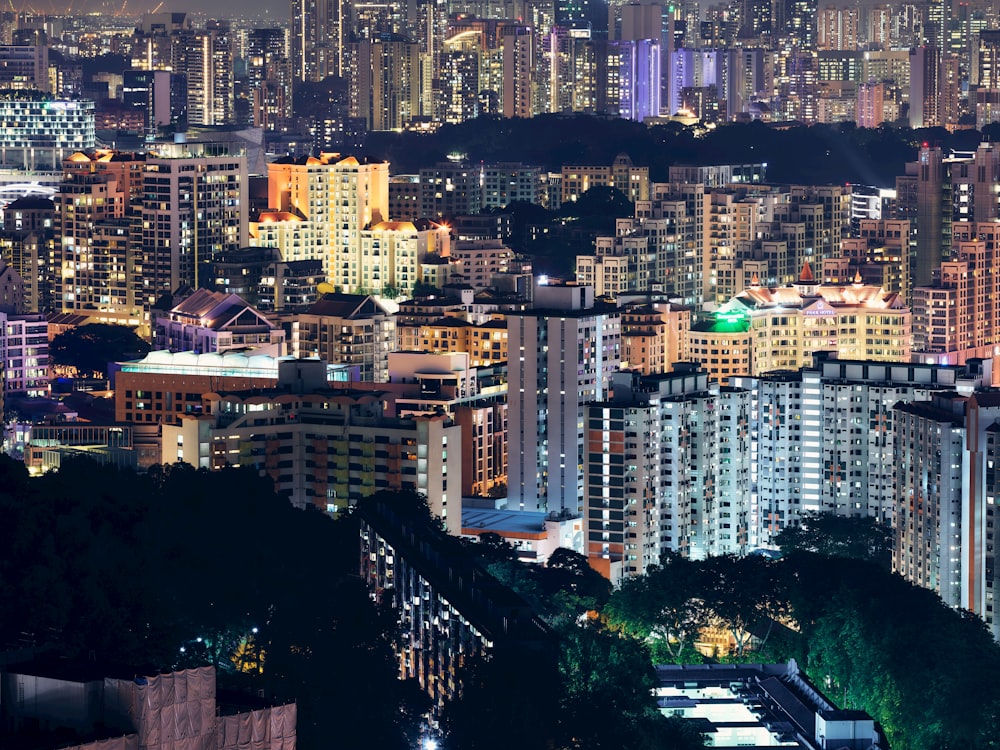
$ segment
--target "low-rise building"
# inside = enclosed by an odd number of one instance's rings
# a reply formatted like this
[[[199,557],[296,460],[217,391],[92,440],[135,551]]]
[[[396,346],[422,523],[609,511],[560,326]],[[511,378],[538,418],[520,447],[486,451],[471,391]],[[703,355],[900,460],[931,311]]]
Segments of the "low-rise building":
[[[492,655],[496,658],[528,657],[530,664],[552,657],[552,633],[519,595],[502,585],[485,570],[458,543],[437,530],[423,513],[394,497],[375,497],[357,505],[360,519],[360,573],[378,603],[390,598],[400,621],[402,636],[397,642],[401,677],[416,679],[432,700],[432,711],[436,716],[461,690],[459,666],[477,656]]]
[[[708,747],[785,747],[797,750],[887,750],[888,744],[872,718],[864,711],[839,709],[806,678],[793,659],[786,664],[736,664],[662,665],[656,667],[657,687],[655,691],[661,714],[696,722]]]
[[[203,413],[203,395],[218,390],[234,391],[276,387],[280,359],[266,355],[248,356],[238,352],[199,354],[191,352],[174,353],[161,350],[151,352],[141,360],[119,363],[111,375],[115,394],[115,420],[119,422],[157,424],[177,424],[181,415],[195,415]],[[346,368],[329,365],[327,369],[327,382],[345,382],[359,379]]]
[[[252,306],[236,295],[198,289],[163,313],[156,315],[154,325],[155,349],[175,352],[218,353],[236,349],[253,349],[254,353],[282,357],[285,353],[285,332]]]
[[[11,726],[15,732],[29,726],[70,733],[70,750],[157,750],[164,747],[211,748],[218,750],[241,750],[252,745],[247,739],[253,726],[252,748],[263,750],[296,750],[297,714],[296,704],[273,705],[245,696],[235,706],[231,695],[223,704],[216,690],[216,668],[209,666],[166,673],[118,668],[105,668],[95,662],[40,661],[4,666],[0,672],[2,691],[2,727]],[[67,747],[64,738],[57,747]],[[1,731],[0,744],[5,744]]]
[[[181,414],[177,424],[163,425],[163,463],[183,461],[197,467],[219,469],[228,465],[252,467],[274,480],[276,491],[286,495],[295,507],[313,506],[335,513],[380,490],[411,490],[425,495],[433,513],[448,530],[461,528],[462,441],[461,430],[445,413],[398,417],[392,393],[374,390],[329,389],[326,364],[317,360],[286,360],[279,363],[278,381],[275,387],[234,392],[217,391],[204,393],[202,414]]]

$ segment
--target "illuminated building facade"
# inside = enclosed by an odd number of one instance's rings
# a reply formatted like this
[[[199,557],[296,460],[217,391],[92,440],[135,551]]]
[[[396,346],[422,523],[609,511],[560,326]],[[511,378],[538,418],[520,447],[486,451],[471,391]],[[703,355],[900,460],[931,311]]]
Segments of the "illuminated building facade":
[[[522,598],[490,576],[460,544],[433,527],[419,511],[385,498],[376,497],[359,503],[357,513],[360,519],[360,572],[376,602],[392,604],[399,617],[401,636],[397,643],[401,677],[416,679],[432,701],[432,711],[437,714],[461,692],[460,667],[476,657],[490,655],[506,661],[527,657],[527,664],[536,664],[552,653],[552,634]]]
[[[390,298],[404,298],[412,296],[413,287],[421,280],[421,264],[430,257],[447,258],[449,254],[450,234],[447,226],[425,221],[412,222],[392,221],[382,221],[362,230],[359,234],[360,249],[358,274],[354,288],[358,293],[370,292]]]
[[[899,480],[894,453],[894,408],[898,402],[922,401],[941,391],[968,393],[990,383],[992,369],[988,361],[958,367],[901,362],[889,363],[841,359],[823,353],[815,355],[813,365],[797,371],[766,373],[756,378],[736,378],[733,383],[752,392],[755,442],[753,523],[750,530],[754,546],[770,546],[775,535],[790,524],[797,524],[804,513],[832,513],[843,516],[872,518],[892,528],[896,520],[896,486]]]
[[[691,310],[687,307],[668,302],[652,302],[648,304],[629,304],[622,308],[622,369],[649,375],[668,372],[677,362],[688,361],[688,334],[691,327]]]
[[[476,291],[492,287],[495,275],[509,273],[513,268],[514,252],[498,239],[496,240],[457,240],[451,246],[450,257],[460,263],[457,273],[461,275],[462,281]]]
[[[502,317],[479,324],[473,323],[457,317],[443,317],[436,321],[414,325],[400,324],[398,328],[398,348],[403,351],[418,351],[432,353],[462,352],[469,354],[472,367],[489,366],[508,361],[508,339],[507,322]]]
[[[941,394],[928,401],[899,404],[895,410],[897,482],[896,489],[897,518],[893,570],[912,583],[935,591],[948,606],[964,608],[982,617],[995,638],[1000,634],[996,610],[996,593],[999,585],[996,563],[996,521],[997,463],[1000,459],[1000,400],[994,391],[977,391],[969,395]]]
[[[513,509],[581,512],[584,477],[584,404],[607,399],[611,375],[620,365],[620,313],[616,307],[605,305],[595,306],[592,286],[540,286],[535,290],[534,309],[508,314],[509,389],[508,394],[511,447],[509,459],[509,504]]]
[[[176,352],[219,353],[235,349],[282,357],[285,353],[285,332],[237,295],[211,291],[202,287],[165,312],[155,315],[153,322],[155,349]]]
[[[0,312],[0,360],[3,364],[3,393],[5,397],[16,394],[31,397],[44,396],[49,394],[49,347],[48,324],[44,315],[38,314],[17,315]]]
[[[49,92],[49,49],[47,45],[5,45],[0,45],[0,89],[26,89]]]
[[[649,166],[635,166],[628,155],[619,153],[611,166],[563,166],[561,172],[562,176],[561,187],[561,203],[575,201],[585,192],[593,187],[615,187],[628,197],[631,202],[650,200]]]
[[[829,350],[836,351],[844,358],[878,361],[909,361],[912,345],[911,313],[900,296],[863,283],[841,286],[819,285],[806,263],[795,286],[772,288],[752,285],[720,308],[715,320],[723,319],[730,325],[739,325],[739,318],[746,316],[753,346],[749,364],[753,371],[732,374],[759,374],[776,370],[795,370],[808,365],[814,352]],[[711,345],[711,330],[701,330],[691,336],[691,357],[697,356],[696,341]],[[719,331],[729,337],[730,331]]]
[[[650,256],[648,245],[649,239],[645,236],[619,236],[612,237],[596,237],[596,255],[579,255],[576,259],[577,283],[592,286],[597,297],[615,297],[627,290],[647,288],[651,280],[647,260]]]
[[[386,162],[349,157],[343,158],[336,154],[322,154],[318,157],[297,159],[289,157],[268,163],[268,204],[271,209],[300,215],[314,226],[318,244],[327,246],[329,282],[343,292],[352,293],[363,288],[363,279],[370,280],[372,263],[366,276],[363,268],[361,242],[362,229],[388,220],[389,166]]]
[[[116,422],[159,424],[176,424],[181,415],[196,415],[204,413],[202,395],[217,390],[236,391],[273,388],[278,381],[278,359],[267,355],[248,356],[241,353],[220,353],[197,354],[193,352],[172,353],[168,351],[153,351],[141,360],[121,363],[114,376],[115,392],[115,418]],[[327,377],[329,382],[347,382],[350,378],[347,369],[328,366]]]
[[[916,287],[913,292],[914,352],[920,360],[961,365],[970,358],[993,358],[1000,354],[1000,261],[1000,224],[985,222],[954,224],[952,260],[941,263],[930,285]]]
[[[703,364],[709,375],[711,380],[725,384],[730,383],[733,377],[753,372],[753,345],[754,339],[749,318],[741,314],[716,313],[708,320],[698,322],[692,325],[687,336],[687,359]]]
[[[174,293],[183,283],[198,289],[202,274],[210,271],[210,262],[218,253],[240,249],[248,245],[248,173],[245,155],[210,156],[205,154],[207,144],[191,143],[187,144],[158,144],[147,160],[143,180],[143,198],[140,210],[144,289],[148,307],[164,294]]]
[[[622,575],[640,575],[659,563],[661,555],[672,551],[694,559],[723,554],[744,554],[747,550],[750,515],[750,392],[711,383],[706,371],[691,365],[676,367],[674,373],[645,376],[624,373],[614,377],[614,400],[586,404],[584,408],[585,436],[585,552],[595,566],[615,581]]]
[[[93,101],[81,100],[74,101],[56,100],[36,92],[14,92],[0,94],[0,122],[9,124],[0,128],[0,163],[29,171],[42,170],[60,171],[63,160],[76,152],[91,149],[95,146],[95,113]]]
[[[461,528],[462,451],[461,428],[445,415],[417,415],[399,418],[392,413],[391,395],[375,391],[356,392],[326,389],[324,363],[314,360],[290,360],[281,364],[277,387],[267,390],[205,393],[203,415],[180,415],[177,424],[163,426],[163,462],[184,461],[196,467],[220,469],[228,465],[251,467],[274,480],[277,493],[286,495],[296,508],[312,506],[333,514],[380,490],[412,490],[425,495],[434,515],[449,529]],[[312,371],[297,381],[291,379],[306,367]],[[296,370],[293,377],[284,371]]]
[[[306,311],[285,316],[280,320],[291,333],[289,344],[294,357],[317,357],[334,364],[358,367],[362,381],[385,382],[389,380],[389,352],[397,350],[396,319],[374,297],[362,295],[325,294]]]
[[[857,280],[858,275],[864,284],[883,288],[889,292],[896,293],[906,300],[913,300],[909,277],[910,265],[909,260],[911,235],[909,221],[863,219],[858,222],[857,237],[844,238],[841,242],[842,256],[822,260],[822,274],[824,285],[847,285]]]

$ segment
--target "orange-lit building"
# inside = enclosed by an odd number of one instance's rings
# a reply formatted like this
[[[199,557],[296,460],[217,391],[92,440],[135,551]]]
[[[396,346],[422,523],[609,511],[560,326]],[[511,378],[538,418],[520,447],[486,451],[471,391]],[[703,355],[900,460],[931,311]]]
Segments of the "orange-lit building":
[[[486,366],[507,361],[508,355],[507,343],[508,339],[506,320],[501,317],[477,325],[457,317],[443,317],[433,322],[419,325],[403,325],[396,323],[400,350],[433,353],[445,353],[462,352],[469,353],[472,367]]]
[[[688,335],[691,327],[691,309],[684,306],[663,302],[646,305],[629,306],[622,310],[622,361],[621,368],[639,372],[644,375],[667,372],[675,362],[686,360]]]
[[[877,361],[909,361],[912,347],[911,313],[900,295],[858,281],[849,285],[822,285],[816,281],[807,262],[796,285],[768,289],[755,283],[721,307],[712,321],[694,326],[689,337],[689,355],[692,360],[702,362],[708,370],[723,380],[734,375],[754,375],[777,370],[795,370],[811,364],[813,352],[836,351],[841,358]]]

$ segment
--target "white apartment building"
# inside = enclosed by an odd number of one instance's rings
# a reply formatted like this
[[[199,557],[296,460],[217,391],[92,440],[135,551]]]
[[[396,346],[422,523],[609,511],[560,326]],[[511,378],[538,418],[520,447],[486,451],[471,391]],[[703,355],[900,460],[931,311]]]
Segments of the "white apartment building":
[[[621,343],[620,315],[616,307],[594,305],[594,289],[586,286],[538,286],[535,291],[535,308],[508,314],[508,372],[510,453],[509,458],[509,505],[512,509],[562,511],[578,514],[582,509],[584,464],[584,404],[607,399],[611,375],[619,367]]]
[[[746,554],[750,513],[750,393],[746,390],[718,386],[703,369],[689,365],[668,374],[645,376],[621,372],[614,377],[614,399],[585,406],[586,442],[585,485],[585,551],[599,569],[605,568],[614,581],[619,575],[640,575],[659,562],[661,554],[673,551],[698,560],[713,555]]]
[[[753,393],[753,424],[754,440],[751,545],[768,547],[776,534],[789,525],[795,525],[804,513],[829,512],[852,517],[869,517],[892,527],[896,521],[898,473],[894,449],[893,420],[897,403],[926,400],[939,391],[968,394],[991,381],[991,362],[977,362],[965,367],[836,359],[820,353],[810,368],[733,379],[732,383]]]
[[[997,617],[996,593],[1000,584],[997,563],[996,503],[1000,489],[1000,394],[992,389],[965,395],[955,393],[937,394],[929,401],[900,404],[895,411],[895,456],[899,474],[895,490],[898,509],[893,562],[894,570],[911,582],[937,592],[948,606],[964,608],[981,616],[995,638],[1000,638],[1000,622]]]
[[[43,396],[49,393],[48,369],[50,364],[49,351],[48,324],[44,315],[37,314],[23,315],[9,315],[0,311],[0,361],[2,368],[3,395]]]

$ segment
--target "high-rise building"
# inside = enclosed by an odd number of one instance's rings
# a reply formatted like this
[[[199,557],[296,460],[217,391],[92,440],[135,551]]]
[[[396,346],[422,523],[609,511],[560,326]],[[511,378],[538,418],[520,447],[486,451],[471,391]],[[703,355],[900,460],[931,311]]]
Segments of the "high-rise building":
[[[361,288],[362,280],[361,233],[364,228],[388,220],[388,163],[352,157],[341,158],[334,154],[322,154],[318,157],[280,159],[268,165],[269,206],[280,211],[298,214],[315,226],[321,245],[327,246],[329,281],[342,291],[353,292]]]
[[[354,42],[349,45],[350,99],[350,113],[352,117],[364,118],[369,130],[399,130],[422,115],[421,82],[422,76],[419,44],[397,35],[386,35],[372,39]]]
[[[503,116],[509,118],[529,118],[536,112],[532,92],[537,53],[533,28],[529,25],[507,24],[500,31],[502,38],[502,85],[500,91],[500,104]]]
[[[172,59],[173,72],[185,75],[187,85],[187,123],[193,125],[222,125],[232,123],[234,119],[234,80],[231,29],[220,23],[208,28],[178,32],[172,35],[173,50]]]
[[[620,363],[620,313],[615,306],[595,306],[593,288],[581,286],[540,286],[535,289],[534,309],[508,314],[509,381],[508,386],[510,452],[509,461],[508,503],[513,509],[563,511],[577,516],[582,510],[584,462],[584,404],[607,399],[611,375]]]
[[[845,285],[854,282],[859,275],[863,283],[880,287],[889,292],[898,294],[909,303],[913,301],[909,275],[910,226],[908,221],[861,219],[858,223],[857,237],[842,239],[842,254],[839,258],[823,259],[823,283]]]
[[[78,312],[105,321],[128,322],[141,312],[141,300],[134,295],[135,284],[141,277],[141,251],[136,258],[128,242],[129,236],[128,222],[118,223],[123,232],[122,243],[108,241],[115,233],[100,232],[102,246],[98,247],[97,224],[106,220],[124,220],[128,195],[124,189],[108,174],[69,172],[55,197],[56,214],[55,229],[56,238],[55,277],[55,292],[62,312]],[[112,297],[118,300],[120,295],[116,289],[119,285],[131,291],[131,307],[123,310],[112,304]]]
[[[146,134],[155,134],[161,126],[173,124],[184,128],[187,122],[187,78],[183,75],[164,70],[127,69],[123,74],[123,102],[144,112]]]
[[[359,252],[356,261],[358,265],[357,274],[351,269],[353,284],[352,289],[360,293],[374,293],[391,299],[411,297],[414,286],[421,280],[421,265],[429,256],[448,257],[450,242],[450,234],[446,226],[427,221],[411,222],[384,221],[374,224],[359,232]]]
[[[249,466],[274,479],[277,491],[287,495],[295,507],[312,507],[336,513],[381,489],[417,491],[425,495],[433,513],[450,529],[460,528],[462,449],[461,428],[443,413],[400,418],[395,415],[392,394],[331,389],[326,379],[327,365],[320,360],[280,360],[276,388],[257,388],[241,392],[211,392],[204,395],[205,414],[180,414],[175,424],[163,424],[164,460],[182,460],[194,466],[218,470],[228,465]]]
[[[909,123],[912,128],[941,127],[944,123],[944,114],[941,99],[942,85],[941,74],[942,62],[941,51],[936,47],[926,45],[910,49],[910,70]]]
[[[995,358],[1000,340],[1000,248],[1000,224],[988,223],[955,224],[956,234],[952,260],[943,262],[936,270],[931,284],[915,287],[913,293],[914,355],[922,361],[962,364],[973,358]]]
[[[859,128],[878,128],[885,120],[884,102],[885,88],[884,83],[872,81],[858,85],[856,117],[856,123]]]
[[[907,164],[906,173],[896,179],[896,218],[910,220],[913,233],[910,261],[913,287],[932,284],[934,271],[951,256],[956,225],[963,223],[988,222],[1000,218],[1000,198],[993,188],[1000,179],[1000,149],[995,144],[983,142],[974,153],[961,153],[945,156],[940,147],[924,144],[918,154],[918,160]]]
[[[251,123],[268,131],[279,130],[292,117],[292,71],[286,44],[286,30],[279,28],[257,28],[248,33],[245,60],[250,101]]]
[[[973,612],[983,618],[994,637],[1000,636],[1000,625],[996,610],[996,593],[999,583],[996,562],[996,496],[999,486],[996,467],[1000,458],[1000,400],[993,389],[965,395],[943,394],[926,401],[899,404],[895,410],[895,456],[897,467],[896,498],[897,516],[893,562],[894,570],[909,581],[938,593],[946,604]]]
[[[46,92],[50,91],[49,76],[49,49],[47,45],[12,45],[2,44],[0,48],[0,89],[28,89]]]
[[[853,7],[841,8],[831,5],[818,10],[818,19],[817,50],[844,50],[853,51],[858,49],[861,7]]]
[[[143,254],[144,290],[147,306],[162,295],[172,293],[184,284],[197,288],[203,280],[200,275],[216,254],[248,246],[247,160],[245,155],[208,155],[212,144],[198,143],[159,144],[152,149],[143,174],[140,238]]]
[[[960,391],[967,394],[989,382],[992,368],[976,363],[965,366],[844,360],[822,353],[815,355],[813,364],[796,372],[772,372],[756,378],[734,378],[734,385],[751,391],[753,398],[754,464],[754,498],[751,537],[753,546],[768,546],[783,528],[798,523],[803,514],[821,512],[853,517],[868,517],[892,527],[896,516],[895,496],[897,481],[893,420],[897,403],[926,400],[936,391]]]
[[[972,52],[972,68],[970,84],[970,97],[975,105],[976,125],[980,130],[987,125],[1000,120],[1000,29],[984,29],[978,33],[978,45]]]
[[[613,41],[619,62],[617,79],[618,85],[617,98],[619,115],[623,118],[641,122],[647,118],[660,116],[661,106],[661,54],[658,40],[646,40]]]
[[[595,566],[616,578],[615,574],[640,575],[659,563],[662,554],[676,552],[698,560],[712,555],[746,554],[750,516],[750,392],[711,383],[704,369],[680,366],[673,373],[647,376],[625,373],[614,376],[614,398],[585,405],[584,466],[585,552]]]
[[[350,6],[343,0],[292,0],[291,7],[290,40],[291,58],[293,79],[297,81],[319,82],[330,76],[343,76],[345,71],[344,55],[350,35]]]
[[[434,166],[421,168],[419,175],[420,194],[419,217],[434,220],[478,213],[482,210],[484,203],[483,171],[481,167],[463,162],[440,162]]]

